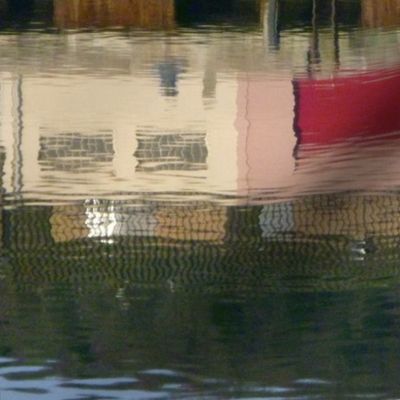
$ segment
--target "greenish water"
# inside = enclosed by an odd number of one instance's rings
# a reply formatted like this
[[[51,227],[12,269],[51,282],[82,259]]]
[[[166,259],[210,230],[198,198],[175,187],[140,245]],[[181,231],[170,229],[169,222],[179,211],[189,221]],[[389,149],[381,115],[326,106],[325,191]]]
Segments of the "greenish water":
[[[29,0],[0,2],[0,167],[1,171],[0,268],[0,400],[51,399],[397,399],[400,395],[398,375],[400,364],[400,181],[399,177],[400,87],[400,1],[367,0],[185,1]]]

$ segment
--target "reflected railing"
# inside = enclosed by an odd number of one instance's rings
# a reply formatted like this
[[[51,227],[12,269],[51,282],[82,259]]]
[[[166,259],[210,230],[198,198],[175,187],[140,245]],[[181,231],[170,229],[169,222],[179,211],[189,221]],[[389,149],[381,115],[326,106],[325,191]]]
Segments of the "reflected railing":
[[[153,287],[177,291],[198,290],[233,293],[260,292],[346,290],[379,285],[385,286],[398,283],[400,272],[398,267],[400,228],[398,209],[400,202],[399,194],[385,194],[338,193],[303,197],[289,201],[249,207],[218,206],[202,202],[178,207],[152,202],[146,206],[127,203],[91,200],[82,205],[19,208],[3,210],[1,248],[2,273],[9,284],[20,286],[59,284],[77,281],[81,288],[94,283],[115,287],[128,285],[139,288]]]

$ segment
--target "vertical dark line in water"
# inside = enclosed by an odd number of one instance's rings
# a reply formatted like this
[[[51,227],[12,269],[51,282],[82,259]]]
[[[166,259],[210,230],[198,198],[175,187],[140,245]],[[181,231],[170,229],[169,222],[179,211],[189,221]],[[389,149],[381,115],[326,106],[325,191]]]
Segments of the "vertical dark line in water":
[[[280,44],[280,40],[279,17],[279,0],[269,0],[268,7],[266,11],[268,14],[266,18],[268,19],[268,35],[269,45],[275,49],[279,50]]]
[[[299,158],[298,155],[300,144],[301,146],[302,134],[301,129],[299,124],[300,110],[300,84],[295,78],[292,82],[293,86],[294,106],[293,112],[294,110],[293,128],[294,134],[296,138],[296,143],[293,150],[293,157],[295,161],[295,171],[297,168],[297,162]]]
[[[250,130],[251,122],[249,118],[249,85],[250,85],[248,73],[246,73],[246,93],[245,114],[245,118],[247,122],[246,136],[245,147],[245,154],[247,170],[246,175],[246,183],[248,196],[250,193],[249,178],[250,174],[251,166],[250,168],[248,149],[249,132]]]
[[[313,0],[312,7],[312,32],[311,45],[308,54],[308,73],[311,78],[313,71],[316,65],[320,64],[319,41],[319,36],[317,22],[317,12],[318,14],[317,5],[317,0]]]
[[[22,182],[22,178],[23,157],[21,148],[22,144],[22,137],[24,128],[23,121],[23,104],[22,81],[22,77],[18,75],[17,84],[17,105],[16,109],[17,111],[16,120],[17,126],[14,135],[14,164],[13,187],[13,191],[15,195],[20,196],[21,194],[23,184]]]
[[[10,210],[5,210],[3,206],[2,213],[2,237],[3,255],[5,249],[10,249],[12,243],[11,238],[12,240],[12,230],[13,226],[12,223],[12,219]]]
[[[5,225],[6,213],[4,207],[5,194],[4,175],[4,163],[7,161],[4,158],[4,162],[1,171],[1,180],[0,178],[1,185],[0,189],[1,193],[1,235],[0,239],[1,243],[0,245],[2,249],[6,248],[6,223]],[[2,84],[0,84],[0,107],[4,96],[3,92],[2,94],[3,89]],[[0,130],[0,140],[4,140],[2,133],[2,130]],[[0,112],[0,120],[4,120],[4,117]],[[5,153],[5,158],[7,155],[5,151]],[[1,125],[0,123],[0,127],[1,129]]]
[[[338,67],[340,66],[340,52],[339,33],[337,19],[337,2],[336,0],[332,0],[332,26],[333,30],[334,50],[335,66]]]

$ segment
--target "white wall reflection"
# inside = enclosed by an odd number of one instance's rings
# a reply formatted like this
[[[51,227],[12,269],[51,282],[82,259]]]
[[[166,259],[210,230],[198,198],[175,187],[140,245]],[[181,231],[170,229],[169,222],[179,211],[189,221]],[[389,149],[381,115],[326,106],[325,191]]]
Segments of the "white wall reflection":
[[[300,80],[318,83],[321,78],[336,86],[335,76],[359,77],[374,70],[378,79],[386,79],[387,71],[398,71],[400,52],[398,29],[390,29],[376,41],[377,30],[337,30],[334,2],[328,7],[328,19],[321,26],[311,21],[311,31],[299,31],[281,21],[284,1],[271,0],[260,5],[262,28],[248,31],[226,31],[189,29],[170,32],[73,32],[47,36],[30,33],[0,36],[1,142],[6,154],[3,183],[7,195],[43,202],[106,198],[113,199],[155,196],[178,200],[189,197],[217,200],[220,195],[235,197],[292,197],[309,191],[384,188],[399,185],[392,173],[397,167],[396,161],[390,168],[378,166],[375,174],[370,174],[370,149],[346,158],[338,147],[329,146],[315,153],[305,152],[295,135],[298,106],[294,84]],[[379,7],[373,1],[361,2],[364,22],[371,7]],[[57,7],[66,7],[65,14],[72,13],[72,5],[58,0]],[[381,165],[384,154],[376,150],[374,163]],[[398,145],[391,141],[391,160],[396,158]],[[354,114],[369,112],[354,106]],[[380,16],[379,22],[364,25],[385,24]],[[391,100],[388,108],[396,103]]]

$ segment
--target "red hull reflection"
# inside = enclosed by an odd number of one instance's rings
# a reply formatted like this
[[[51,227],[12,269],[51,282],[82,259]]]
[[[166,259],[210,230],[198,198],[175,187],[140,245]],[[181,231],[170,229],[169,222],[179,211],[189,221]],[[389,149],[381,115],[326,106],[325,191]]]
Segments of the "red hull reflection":
[[[298,79],[294,81],[296,101],[295,112],[295,129],[299,139],[299,144],[311,144],[322,145],[337,142],[356,137],[370,137],[400,131],[400,69],[394,70],[384,70],[351,76],[320,80],[314,79]]]

